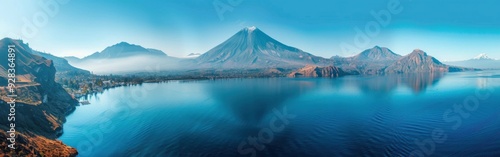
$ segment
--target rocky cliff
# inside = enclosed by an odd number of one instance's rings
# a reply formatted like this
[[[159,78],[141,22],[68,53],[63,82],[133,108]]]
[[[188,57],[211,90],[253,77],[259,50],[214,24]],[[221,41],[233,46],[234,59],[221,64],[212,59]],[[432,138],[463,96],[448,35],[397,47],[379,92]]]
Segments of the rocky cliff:
[[[290,77],[338,77],[348,74],[339,68],[334,66],[320,67],[313,65],[308,65],[304,67],[294,72],[293,72],[288,75]]]
[[[36,55],[31,54],[28,46],[21,41],[5,38],[0,41],[0,72],[1,76],[0,83],[0,115],[8,115],[10,108],[7,103],[10,99],[7,95],[6,81],[7,57],[8,45],[15,45],[16,62],[16,86],[15,90],[18,97],[16,98],[15,127],[17,134],[15,150],[7,147],[8,141],[3,140],[0,144],[0,156],[4,155],[9,156],[76,156],[77,152],[74,148],[69,147],[60,142],[55,139],[63,133],[62,125],[65,121],[65,116],[72,112],[75,108],[77,101],[70,96],[61,86],[54,81],[56,70],[52,61]],[[10,122],[2,118],[0,121],[0,139],[6,139],[8,129]]]

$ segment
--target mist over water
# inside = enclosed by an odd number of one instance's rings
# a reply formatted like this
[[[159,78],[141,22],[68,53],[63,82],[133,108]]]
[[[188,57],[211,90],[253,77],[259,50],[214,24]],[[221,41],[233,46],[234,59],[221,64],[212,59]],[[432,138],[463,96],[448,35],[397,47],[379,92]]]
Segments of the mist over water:
[[[260,131],[268,127],[276,115],[275,111],[286,112],[296,116],[279,132],[274,132],[271,142],[266,143],[258,142],[266,147],[260,150],[249,144],[244,145],[244,149],[254,149],[257,156],[408,156],[412,153],[426,153],[415,143],[430,139],[434,130],[441,129],[448,138],[443,142],[435,144],[430,156],[493,156],[500,155],[500,140],[498,134],[500,127],[500,84],[499,71],[485,71],[441,74],[437,73],[404,75],[374,76],[350,76],[332,79],[318,78],[294,78],[236,79],[205,81],[175,81],[158,84],[149,84],[111,89],[90,98],[91,105],[79,106],[75,112],[67,118],[63,136],[59,138],[66,144],[78,149],[82,156],[251,156],[238,150],[239,145],[250,137],[258,137]],[[457,104],[463,104],[466,99],[471,97],[478,99],[479,104],[475,110],[464,110],[470,115],[466,118],[459,117],[462,123],[455,129],[457,122],[443,119],[443,115]],[[457,118],[458,114],[449,114],[453,118]],[[477,98],[477,93],[481,93],[481,97]]]
[[[71,62],[70,64],[76,67],[87,70],[99,75],[116,74],[136,73],[145,72],[156,72],[176,69],[180,69],[181,67],[179,60],[167,57],[162,57],[145,55],[141,56],[137,56],[117,58],[92,59],[76,62]]]

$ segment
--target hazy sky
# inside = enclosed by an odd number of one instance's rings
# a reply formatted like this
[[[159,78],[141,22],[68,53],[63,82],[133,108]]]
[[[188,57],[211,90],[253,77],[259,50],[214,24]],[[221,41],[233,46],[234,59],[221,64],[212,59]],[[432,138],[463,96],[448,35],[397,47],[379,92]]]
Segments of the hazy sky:
[[[51,53],[58,56],[75,56],[82,57],[123,41],[161,50],[172,56],[184,56],[190,53],[203,53],[219,44],[246,26],[256,26],[272,37],[286,44],[323,57],[330,57],[334,55],[351,56],[365,49],[377,45],[387,47],[404,56],[417,47],[442,60],[459,60],[471,58],[481,53],[486,53],[493,58],[500,58],[500,1],[490,0],[381,0],[374,1],[360,0],[313,0],[303,1],[277,0],[148,0],[141,1],[123,0],[40,0],[0,0],[0,36],[5,37],[23,38],[32,48]],[[384,15],[379,22],[373,13],[389,13],[389,20]],[[57,5],[47,7],[39,2],[56,2]],[[361,34],[366,34],[368,40],[356,40]]]

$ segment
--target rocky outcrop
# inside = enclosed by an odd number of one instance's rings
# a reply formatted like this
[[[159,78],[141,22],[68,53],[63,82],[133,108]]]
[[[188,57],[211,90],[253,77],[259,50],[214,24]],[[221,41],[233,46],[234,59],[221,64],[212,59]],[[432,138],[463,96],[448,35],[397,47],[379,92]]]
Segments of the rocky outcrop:
[[[18,156],[35,157],[43,156],[66,157],[72,157],[78,154],[77,150],[68,146],[64,145],[61,141],[50,139],[42,136],[22,134],[18,134],[16,141],[16,150],[7,149],[3,148],[7,141],[0,142],[1,149],[0,150],[0,156]],[[0,131],[0,139],[6,139],[7,135],[3,132]]]
[[[62,125],[65,121],[65,116],[72,112],[75,108],[77,101],[70,96],[61,86],[54,81],[56,70],[52,61],[36,55],[29,53],[30,48],[20,40],[4,39],[0,40],[0,60],[7,61],[7,49],[8,45],[15,45],[16,53],[16,88],[16,114],[15,128],[17,133],[16,150],[12,150],[7,147],[7,142],[0,143],[0,154],[15,156],[74,156],[77,154],[76,150],[65,145],[61,142],[55,139],[62,134]],[[6,86],[7,82],[2,81],[0,84],[0,115],[7,115],[10,108],[7,103],[11,99],[5,95],[8,95]],[[9,128],[10,121],[5,120],[0,120],[0,138],[5,140],[6,132]],[[0,73],[6,74],[7,62],[0,62]],[[2,80],[6,79],[6,75],[1,75]]]
[[[339,68],[334,66],[320,67],[313,65],[307,65],[307,66],[289,74],[288,77],[338,77],[343,76],[347,74],[343,70]]]
[[[413,52],[397,61],[392,64],[385,69],[385,73],[404,73],[427,72],[454,72],[472,70],[474,69],[467,68],[455,67],[443,64],[435,58],[429,55],[420,49],[413,50]]]

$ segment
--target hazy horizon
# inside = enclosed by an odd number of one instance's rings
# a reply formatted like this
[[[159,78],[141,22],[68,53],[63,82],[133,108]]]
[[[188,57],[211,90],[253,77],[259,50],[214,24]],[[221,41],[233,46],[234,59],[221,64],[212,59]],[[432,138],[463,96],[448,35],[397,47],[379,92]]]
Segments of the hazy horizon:
[[[465,0],[459,1],[429,1],[389,0],[380,2],[350,1],[338,0],[332,1],[292,2],[281,0],[269,1],[235,1],[231,4],[225,1],[206,1],[196,0],[174,1],[127,2],[117,1],[83,1],[60,0],[56,7],[52,6],[47,9],[45,4],[33,3],[27,0],[14,1],[0,0],[7,8],[0,11],[1,22],[10,24],[0,26],[2,37],[20,38],[29,43],[32,48],[59,56],[69,56],[84,57],[123,41],[149,48],[159,49],[171,56],[182,57],[192,53],[204,53],[221,43],[243,28],[249,26],[256,26],[269,35],[282,43],[298,48],[315,55],[327,58],[337,55],[342,56],[351,56],[376,45],[389,48],[396,53],[403,55],[411,53],[413,49],[420,48],[441,61],[452,61],[469,59],[485,52],[489,57],[500,59],[500,49],[497,45],[500,41],[500,16],[496,8],[500,2],[490,0],[478,2]],[[355,30],[359,29],[366,34],[365,26],[377,31],[362,44],[355,44],[355,38],[360,34]],[[34,25],[33,21],[41,27],[35,26],[36,31],[27,37],[23,33],[26,23]],[[390,9],[390,20],[384,20],[384,16],[375,16],[371,14],[387,13]],[[344,50],[346,44],[351,45],[354,49]],[[382,17],[382,23],[376,18]],[[20,16],[8,16],[14,14]]]

